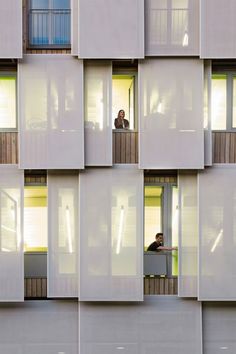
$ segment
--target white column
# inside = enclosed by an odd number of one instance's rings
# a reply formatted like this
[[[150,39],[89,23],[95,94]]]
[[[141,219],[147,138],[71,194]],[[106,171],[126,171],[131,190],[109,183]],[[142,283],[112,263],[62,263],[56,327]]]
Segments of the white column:
[[[24,301],[24,267],[23,248],[22,235],[23,213],[23,199],[24,177],[23,171],[18,170],[18,167],[14,165],[1,165],[0,168],[0,301]]]
[[[84,95],[85,97],[85,162],[86,166],[107,166],[112,165],[112,63],[110,62],[95,62],[97,63],[89,62],[85,67],[84,73],[85,87]]]
[[[78,297],[78,226],[78,174],[60,174],[60,175],[49,173],[48,178],[48,297]]]
[[[80,253],[79,257],[80,261],[80,277],[79,296],[80,300],[106,301],[141,301],[143,298],[143,172],[138,170],[136,166],[127,166],[121,165],[112,168],[100,169],[88,169],[80,174]]]
[[[19,73],[19,88],[18,92],[19,96],[20,148],[20,167],[26,169],[79,169],[84,167],[84,136],[83,113],[83,62],[68,55],[26,55],[18,67]]]

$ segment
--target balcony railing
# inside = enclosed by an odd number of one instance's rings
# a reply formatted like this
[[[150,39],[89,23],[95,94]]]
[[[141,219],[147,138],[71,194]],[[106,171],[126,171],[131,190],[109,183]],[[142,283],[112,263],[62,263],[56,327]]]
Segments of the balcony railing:
[[[52,47],[70,47],[70,31],[71,11],[68,9],[41,9],[33,10],[31,9],[29,13],[29,46]]]

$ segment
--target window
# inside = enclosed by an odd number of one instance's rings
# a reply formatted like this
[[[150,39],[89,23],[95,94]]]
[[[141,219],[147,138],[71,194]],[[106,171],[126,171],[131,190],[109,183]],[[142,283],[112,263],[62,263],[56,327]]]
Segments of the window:
[[[30,0],[29,21],[29,44],[33,46],[53,46],[66,47],[70,45],[70,0]]]
[[[1,73],[0,76],[0,129],[16,129],[16,75],[9,73]]]
[[[211,103],[212,107],[212,130],[228,130],[228,131],[236,129],[236,72],[225,72],[223,73],[217,73],[212,75],[212,99]]]
[[[24,252],[47,252],[47,187],[43,186],[38,186],[32,187],[25,187],[24,196]]]
[[[134,130],[135,126],[136,101],[136,94],[135,96],[136,89],[136,85],[137,79],[135,74],[126,74],[122,75],[114,74],[112,77],[112,108],[113,128],[115,128],[114,123],[115,117],[116,119],[120,110],[125,110],[125,117],[129,122],[129,129]]]
[[[155,235],[159,232],[163,232],[164,236],[164,246],[173,247],[178,247],[178,221],[179,217],[178,208],[178,189],[176,185],[171,183],[160,183],[162,184],[149,185],[145,185],[145,203],[144,236],[144,246],[145,250],[155,239]],[[177,251],[171,251],[167,257],[167,275],[171,275],[176,276],[178,273],[178,255]]]

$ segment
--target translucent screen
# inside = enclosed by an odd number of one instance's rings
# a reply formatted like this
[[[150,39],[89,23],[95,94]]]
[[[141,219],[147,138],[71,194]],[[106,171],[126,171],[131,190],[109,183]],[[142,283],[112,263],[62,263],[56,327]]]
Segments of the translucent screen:
[[[0,128],[16,128],[16,78],[14,77],[0,77]]]
[[[211,100],[212,108],[212,129],[215,130],[225,130],[226,128],[226,113],[227,115],[226,106],[226,83],[227,83],[226,79],[226,75],[213,75],[212,78],[212,102]]]

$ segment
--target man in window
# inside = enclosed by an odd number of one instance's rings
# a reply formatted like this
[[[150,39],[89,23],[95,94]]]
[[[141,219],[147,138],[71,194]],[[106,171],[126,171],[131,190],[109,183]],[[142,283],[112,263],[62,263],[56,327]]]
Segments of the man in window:
[[[123,117],[125,117],[125,111],[123,110],[119,110],[117,118],[115,118],[114,124],[116,129],[128,129],[129,127],[129,121]]]
[[[161,250],[168,251],[177,250],[177,247],[165,247],[164,244],[164,240],[163,233],[157,233],[155,237],[156,240],[148,246],[147,251],[154,251],[158,252],[163,251]]]

